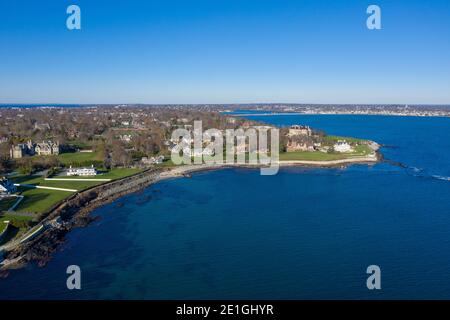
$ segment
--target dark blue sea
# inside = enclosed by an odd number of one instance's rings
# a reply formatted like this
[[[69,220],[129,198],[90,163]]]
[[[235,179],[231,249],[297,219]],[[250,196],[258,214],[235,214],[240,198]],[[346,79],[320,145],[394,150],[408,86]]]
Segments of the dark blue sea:
[[[307,124],[331,134],[372,139],[384,145],[382,152],[388,161],[373,166],[355,165],[342,169],[285,168],[274,176],[261,176],[258,170],[232,169],[194,174],[192,178],[183,178],[164,181],[135,194],[126,196],[93,212],[100,219],[86,228],[75,230],[68,235],[66,243],[46,267],[40,268],[34,265],[12,272],[8,278],[0,280],[0,299],[353,299],[450,299],[450,118],[436,118],[332,115],[310,116],[272,116],[251,116],[250,118],[280,125]],[[82,289],[71,291],[66,288],[66,267],[73,264],[82,267]],[[371,291],[366,288],[366,267],[377,264],[381,269],[381,290]]]

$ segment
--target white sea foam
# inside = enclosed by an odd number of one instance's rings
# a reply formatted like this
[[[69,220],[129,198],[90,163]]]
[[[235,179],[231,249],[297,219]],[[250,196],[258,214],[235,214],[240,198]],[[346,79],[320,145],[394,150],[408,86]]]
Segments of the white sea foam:
[[[450,181],[450,177],[435,175],[432,176],[432,177],[439,180]]]

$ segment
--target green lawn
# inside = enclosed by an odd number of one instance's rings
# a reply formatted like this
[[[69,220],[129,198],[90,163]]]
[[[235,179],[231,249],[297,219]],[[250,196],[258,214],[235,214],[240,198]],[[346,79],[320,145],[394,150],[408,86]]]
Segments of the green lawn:
[[[355,147],[353,152],[347,153],[326,153],[318,151],[310,152],[304,151],[306,152],[292,152],[280,153],[280,161],[292,161],[296,160],[303,161],[327,161],[347,159],[357,157],[365,156],[369,155],[372,151],[367,145],[359,145]]]
[[[74,181],[74,183],[79,185],[83,183],[90,183],[89,181],[85,182],[82,182],[82,180],[89,179],[109,179],[114,180],[122,178],[138,173],[142,171],[141,169],[133,168],[114,168],[109,171],[104,173],[100,171],[97,176],[55,176],[51,178],[64,179],[76,179],[81,181]],[[67,183],[63,181],[45,181],[46,186],[49,182],[56,183]],[[90,182],[95,184],[97,182]],[[104,183],[103,181],[99,183]]]
[[[32,215],[23,215],[11,213],[6,213],[1,215],[0,216],[0,227],[2,226],[6,227],[6,225],[3,221],[9,221],[11,225],[15,226],[17,228],[24,230],[26,230],[28,226],[28,222],[32,220],[33,220],[34,216]]]
[[[23,233],[29,228],[29,223],[36,215],[19,214],[16,212],[4,212],[0,214],[0,232],[4,231],[7,225],[6,225],[5,221],[9,221],[11,225],[11,228],[8,233],[3,239],[2,244],[7,242],[14,238],[14,237]],[[14,199],[13,203],[18,199],[16,198],[12,198]]]
[[[0,230],[4,230],[6,226],[5,221],[9,221],[11,226],[11,227],[8,233],[0,244],[3,244],[17,238],[26,233],[29,228],[31,220],[35,217],[31,215],[22,215],[18,214],[8,213],[9,214],[4,214],[0,216]]]
[[[69,152],[67,153],[62,153],[56,156],[56,157],[60,163],[67,167],[71,165],[77,167],[89,166],[93,164],[97,166],[103,163],[103,157],[101,153],[97,152]],[[35,155],[29,158],[33,160],[45,158],[50,157],[55,157],[53,156],[41,156]]]
[[[24,234],[29,228],[29,222],[48,210],[55,205],[75,193],[74,192],[40,189],[34,189],[26,187],[18,187],[18,192],[25,197],[16,208],[14,212],[8,213],[5,212],[0,215],[0,233],[6,225],[2,221],[10,221],[14,227],[7,237],[2,243],[5,243]],[[70,189],[74,189],[79,191],[97,185],[105,183],[104,181],[83,181],[82,177],[69,177],[80,179],[82,181],[46,181],[44,177],[35,175],[33,176],[17,175],[10,178],[14,183],[52,187]],[[141,171],[140,169],[121,168],[117,168],[95,177],[85,177],[89,178],[109,179],[113,180],[118,179],[135,174]],[[9,198],[0,201],[0,210],[8,210],[18,198]],[[58,178],[65,178],[63,176]]]
[[[83,141],[77,139],[74,139],[67,141],[66,144],[69,145],[74,148],[81,149],[90,149],[92,148],[92,144],[87,143]]]
[[[310,152],[306,151],[304,152],[300,151],[296,152],[288,152],[280,153],[280,161],[296,161],[294,160],[303,161],[327,161],[349,159],[347,158],[366,156],[373,152],[367,145],[359,145],[354,147],[354,151],[349,153],[331,153],[331,154],[318,151]],[[158,166],[167,167],[171,167],[175,166],[170,159]],[[338,137],[332,137],[329,141],[336,141],[344,138]],[[247,161],[249,157],[246,153],[246,156]],[[224,154],[224,162],[226,158]],[[194,163],[193,159],[191,163]]]
[[[92,186],[104,183],[104,181],[82,181],[88,179],[109,179],[114,180],[122,178],[138,173],[143,170],[134,168],[114,168],[107,172],[98,174],[97,176],[87,176],[83,177],[75,176],[55,176],[49,179],[55,178],[60,179],[76,179],[80,181],[66,181],[56,180],[58,181],[47,180],[42,176],[33,175],[31,176],[18,175],[12,178],[14,183],[44,186],[51,187],[73,189],[80,190],[85,189]]]
[[[19,187],[19,193],[25,197],[16,209],[16,212],[31,213],[43,213],[52,207],[52,206],[73,194],[73,192],[41,189],[33,189],[25,187]],[[83,181],[83,177],[70,177],[62,176],[57,178],[69,178],[80,179],[80,181],[49,181],[41,176],[26,176],[20,175],[13,178],[14,183],[49,187],[71,189],[81,191],[90,187],[105,183],[104,181]],[[128,168],[115,168],[104,174],[98,175],[94,177],[84,177],[93,179],[97,178],[102,179],[109,179],[114,180],[135,174],[141,171],[140,169]]]
[[[344,140],[351,144],[354,143],[360,143],[365,140],[362,139],[350,137],[332,136],[331,134],[330,136],[326,136],[324,137],[325,143],[328,142],[332,144],[333,144],[340,140]]]
[[[7,224],[2,221],[0,221],[0,235],[6,228]]]
[[[14,203],[19,199],[15,197],[7,197],[9,198],[4,198],[0,200],[0,212],[5,211],[6,211],[11,207],[15,204]]]
[[[1,222],[6,221],[11,221],[9,222],[16,221],[29,221],[33,219],[33,216],[24,215],[20,215],[12,213],[5,213],[0,216],[0,220]]]
[[[98,178],[105,179],[110,179],[114,180],[126,177],[131,175],[136,174],[142,171],[141,169],[133,168],[113,168],[115,169],[111,169],[109,172],[95,176]]]
[[[51,208],[52,206],[68,197],[73,194],[72,192],[60,191],[49,190],[41,189],[19,188],[19,190],[24,197],[21,203],[16,207],[15,212],[24,213],[32,213],[39,214],[44,212]]]
[[[37,185],[41,186],[58,188],[69,189],[80,191],[86,189],[90,187],[104,183],[105,182],[99,181],[97,182],[93,181],[52,181],[44,180],[44,178],[40,178],[37,183],[33,183],[33,185]]]
[[[81,165],[79,164],[89,165],[90,162],[101,161],[103,161],[103,159],[99,153],[95,152],[90,153],[88,152],[84,153],[80,152],[75,152],[77,153],[63,153],[58,155],[58,160],[63,164],[66,166],[73,165]]]
[[[70,189],[78,190],[82,190],[95,185],[99,184],[104,182],[78,181],[46,181],[44,177],[40,176],[20,176],[12,179],[15,183],[42,186]]]

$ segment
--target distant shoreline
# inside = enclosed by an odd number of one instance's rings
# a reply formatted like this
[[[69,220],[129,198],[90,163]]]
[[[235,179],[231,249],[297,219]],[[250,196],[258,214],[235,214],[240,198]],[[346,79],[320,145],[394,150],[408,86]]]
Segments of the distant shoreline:
[[[325,112],[319,113],[313,113],[291,112],[277,112],[271,113],[266,113],[227,113],[227,115],[237,117],[263,116],[312,116],[331,115],[354,116],[382,116],[405,117],[440,117],[445,118],[450,117],[450,111],[448,115],[436,114],[428,114],[424,115],[420,114],[386,113],[348,113],[344,112],[342,113],[338,112],[334,112],[326,113]]]
[[[380,160],[378,156],[369,156],[365,157],[357,157],[345,159],[322,161],[291,160],[278,161],[279,167],[294,167],[327,168],[340,167],[338,166],[357,164],[374,164],[379,162]],[[224,164],[210,164],[188,165],[184,165],[173,168],[169,171],[162,173],[159,181],[174,177],[179,177],[190,173],[233,168],[238,168],[257,169],[265,166],[264,165],[258,164]]]
[[[82,108],[93,109],[105,107],[138,108],[156,108],[163,107],[168,109],[179,109],[181,106],[187,109],[208,111],[212,112],[227,113],[231,116],[268,116],[291,115],[305,115],[318,116],[323,115],[372,116],[394,116],[417,117],[450,117],[450,105],[442,104],[413,104],[409,105],[395,104],[307,104],[285,103],[255,103],[241,104],[237,103],[225,104],[60,104],[54,103],[47,104],[43,103],[29,104],[12,103],[10,104],[0,103],[0,109],[22,109],[26,110],[37,109],[59,109],[66,108],[71,109]]]

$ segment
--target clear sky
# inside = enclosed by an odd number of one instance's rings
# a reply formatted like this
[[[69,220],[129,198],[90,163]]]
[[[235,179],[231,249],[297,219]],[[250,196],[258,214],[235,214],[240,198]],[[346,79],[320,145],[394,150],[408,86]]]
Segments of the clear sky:
[[[0,0],[0,103],[238,103],[261,102],[326,103],[405,103],[450,104],[450,0],[382,0],[365,1],[357,0],[133,0],[121,1],[105,0]],[[366,26],[366,9],[371,4],[380,5],[382,12],[382,30],[368,30]],[[81,7],[82,30],[70,31],[66,28],[66,9],[72,3]]]

